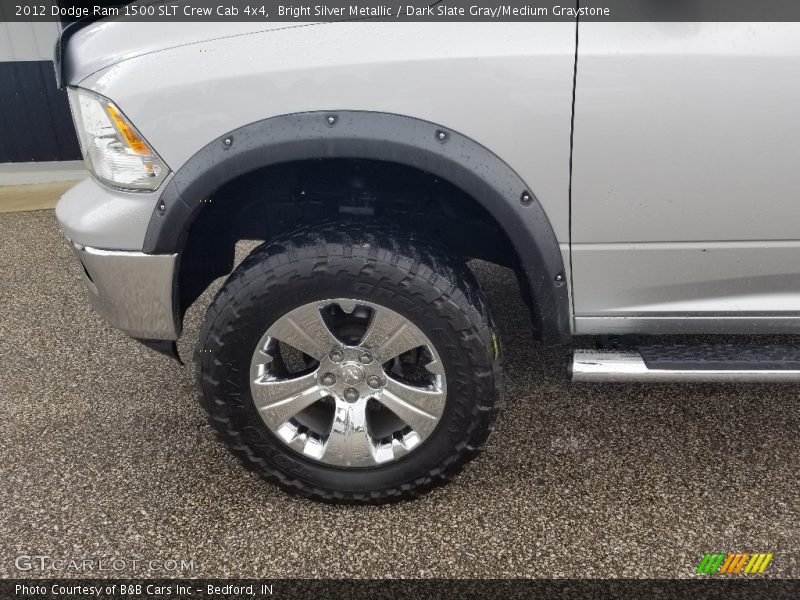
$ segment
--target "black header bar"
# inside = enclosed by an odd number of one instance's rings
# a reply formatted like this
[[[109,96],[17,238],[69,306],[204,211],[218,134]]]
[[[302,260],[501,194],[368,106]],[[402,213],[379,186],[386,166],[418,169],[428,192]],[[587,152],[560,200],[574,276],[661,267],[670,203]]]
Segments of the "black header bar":
[[[440,22],[522,22],[527,21],[552,22],[581,20],[603,22],[627,21],[642,22],[691,21],[760,22],[800,22],[800,0],[588,0],[559,2],[548,0],[513,1],[497,0],[241,0],[141,0],[132,2],[63,0],[3,0],[0,4],[0,21],[12,22],[63,21],[104,18],[151,22],[316,22],[348,20]]]

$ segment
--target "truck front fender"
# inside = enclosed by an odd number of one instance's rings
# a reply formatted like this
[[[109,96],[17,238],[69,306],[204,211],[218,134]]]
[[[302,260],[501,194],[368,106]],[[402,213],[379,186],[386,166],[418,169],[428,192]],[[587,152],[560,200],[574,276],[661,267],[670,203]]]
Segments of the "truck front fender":
[[[338,158],[390,161],[423,170],[449,182],[470,195],[492,215],[512,243],[530,288],[535,323],[541,340],[548,344],[564,343],[570,339],[569,297],[563,260],[553,227],[530,186],[499,157],[477,142],[443,126],[410,117],[385,113],[343,110],[299,113],[273,117],[243,126],[215,139],[190,158],[174,175],[164,190],[149,221],[143,251],[150,254],[173,254],[182,251],[191,224],[201,209],[204,200],[229,181],[260,168],[298,160]]]

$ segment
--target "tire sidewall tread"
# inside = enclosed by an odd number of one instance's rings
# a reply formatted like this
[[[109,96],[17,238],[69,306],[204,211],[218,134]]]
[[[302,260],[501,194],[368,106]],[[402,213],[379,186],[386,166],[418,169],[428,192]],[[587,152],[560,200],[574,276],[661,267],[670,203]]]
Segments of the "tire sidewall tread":
[[[292,492],[324,501],[377,503],[411,497],[451,478],[483,448],[500,406],[502,376],[495,334],[482,289],[463,261],[435,243],[380,223],[338,223],[304,227],[259,246],[234,270],[209,306],[195,353],[199,398],[218,434],[245,465],[266,479]],[[410,319],[427,334],[445,364],[448,391],[447,404],[437,429],[414,451],[399,460],[369,469],[341,469],[311,460],[290,449],[263,425],[250,395],[249,364],[258,339],[282,314],[311,301],[350,296],[383,305]]]

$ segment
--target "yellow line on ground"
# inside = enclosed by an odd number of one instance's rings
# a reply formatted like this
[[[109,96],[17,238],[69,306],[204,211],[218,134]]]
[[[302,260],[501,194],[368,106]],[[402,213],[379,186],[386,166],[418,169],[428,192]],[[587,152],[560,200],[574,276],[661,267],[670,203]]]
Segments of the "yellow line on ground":
[[[764,557],[764,558],[758,569],[758,573],[763,573],[765,570],[767,566],[771,561],[775,554],[771,553],[767,553]]]
[[[753,554],[753,558],[750,561],[745,569],[745,573],[752,573],[756,572],[759,566],[765,555],[761,553]]]

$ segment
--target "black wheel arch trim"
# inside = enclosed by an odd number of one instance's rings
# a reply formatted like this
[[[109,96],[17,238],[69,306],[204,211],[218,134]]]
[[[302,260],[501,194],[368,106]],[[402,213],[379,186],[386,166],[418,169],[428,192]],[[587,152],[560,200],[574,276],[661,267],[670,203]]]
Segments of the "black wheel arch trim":
[[[358,111],[319,111],[277,116],[246,125],[217,138],[195,154],[178,170],[165,188],[150,219],[144,242],[143,252],[153,254],[181,252],[191,224],[202,207],[203,200],[227,182],[259,168],[297,160],[336,158],[369,159],[395,162],[426,171],[449,182],[475,198],[497,221],[513,245],[530,286],[535,323],[541,340],[548,344],[566,343],[570,338],[569,300],[564,266],[558,242],[550,222],[532,190],[510,166],[481,144],[446,127],[411,117],[385,113]]]

